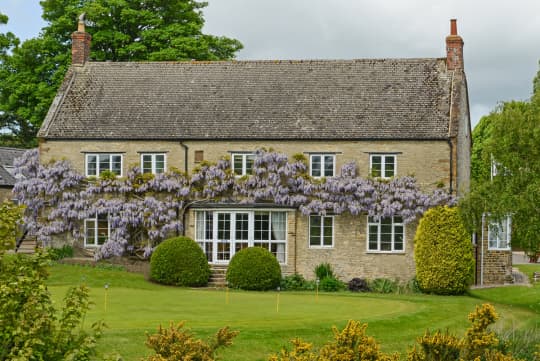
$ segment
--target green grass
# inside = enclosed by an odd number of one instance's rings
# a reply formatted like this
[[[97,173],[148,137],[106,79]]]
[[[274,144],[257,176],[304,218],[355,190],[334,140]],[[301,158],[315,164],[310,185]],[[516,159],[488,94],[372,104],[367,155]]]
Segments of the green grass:
[[[86,326],[99,319],[103,319],[108,326],[104,336],[99,342],[99,350],[104,353],[118,352],[127,360],[138,360],[150,352],[144,345],[146,332],[153,333],[160,324],[166,326],[171,322],[186,321],[186,325],[199,337],[208,338],[220,328],[227,325],[240,332],[233,345],[219,353],[223,360],[266,360],[269,354],[277,352],[294,337],[300,337],[318,346],[331,339],[331,326],[343,327],[350,318],[369,323],[368,333],[381,343],[383,351],[404,353],[426,329],[441,329],[462,334],[468,326],[467,315],[479,304],[487,302],[494,303],[501,317],[500,328],[528,329],[540,323],[540,309],[536,306],[540,298],[540,284],[533,287],[510,287],[476,290],[467,296],[450,297],[423,295],[389,295],[341,293],[333,294],[320,294],[318,299],[313,292],[281,292],[277,311],[278,292],[252,292],[207,290],[166,287],[147,282],[141,275],[128,273],[121,270],[64,265],[52,265],[48,285],[56,301],[60,302],[68,287],[83,282],[91,288],[91,296],[95,305],[86,318]],[[104,287],[106,283],[110,285],[107,292]]]

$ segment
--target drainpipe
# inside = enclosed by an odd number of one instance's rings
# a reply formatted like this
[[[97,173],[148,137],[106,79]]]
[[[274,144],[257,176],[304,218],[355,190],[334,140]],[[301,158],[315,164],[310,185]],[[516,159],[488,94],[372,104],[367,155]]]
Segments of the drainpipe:
[[[189,149],[187,145],[185,145],[182,141],[179,143],[184,149],[184,164],[185,172],[187,175],[188,171],[188,153]]]
[[[481,239],[481,256],[480,275],[480,285],[483,286],[484,276],[484,238],[485,218],[485,213],[483,213],[482,216],[482,220]]]
[[[450,167],[449,176],[450,180],[449,182],[450,184],[449,189],[449,193],[452,194],[453,192],[453,170],[454,166],[453,161],[454,163],[453,156],[453,146],[451,138],[450,140],[449,138],[448,142],[450,150]]]
[[[181,141],[178,143],[183,147],[184,151],[184,167],[186,175],[188,174],[188,155],[189,149],[187,145],[186,145]],[[182,213],[182,226],[183,224],[182,235],[185,236],[186,234],[186,220],[185,209]]]

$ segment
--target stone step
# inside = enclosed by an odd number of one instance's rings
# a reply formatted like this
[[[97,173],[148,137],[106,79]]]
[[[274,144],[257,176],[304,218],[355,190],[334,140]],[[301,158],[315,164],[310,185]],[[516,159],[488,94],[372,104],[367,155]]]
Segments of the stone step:
[[[222,288],[226,287],[226,276],[227,266],[225,265],[211,265],[211,273],[208,284],[208,287]]]
[[[35,239],[27,239],[29,240],[24,240],[20,245],[18,251],[17,249],[17,253],[30,254],[34,254],[37,243]]]

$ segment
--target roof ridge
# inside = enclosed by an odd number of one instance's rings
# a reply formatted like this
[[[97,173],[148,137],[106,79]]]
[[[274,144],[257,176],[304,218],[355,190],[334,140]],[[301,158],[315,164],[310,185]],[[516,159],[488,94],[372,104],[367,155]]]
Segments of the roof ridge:
[[[371,58],[333,59],[245,59],[239,60],[235,59],[225,60],[184,60],[162,61],[89,61],[84,64],[93,65],[109,65],[114,64],[118,65],[133,64],[287,64],[332,63],[354,63],[377,62],[386,62],[390,61],[403,62],[411,62],[434,61],[446,60],[446,58],[438,57],[416,57],[412,58]]]

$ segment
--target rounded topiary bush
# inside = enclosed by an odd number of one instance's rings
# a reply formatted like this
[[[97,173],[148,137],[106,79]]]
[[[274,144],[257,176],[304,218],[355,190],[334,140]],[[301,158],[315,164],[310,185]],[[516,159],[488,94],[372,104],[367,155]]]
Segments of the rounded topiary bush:
[[[208,282],[210,274],[210,269],[205,255],[201,248],[191,239],[187,237],[176,237],[164,241],[156,247],[151,257],[150,264],[150,275],[152,279],[159,283],[170,285],[183,286],[205,286]]]
[[[259,247],[250,247],[241,250],[233,256],[229,264],[226,275],[226,279],[230,287],[248,290],[268,290],[277,288],[280,284],[281,278],[281,269],[275,256],[266,249]]]
[[[432,208],[425,213],[419,223],[415,238],[415,250],[416,276],[420,289],[424,292],[444,295],[463,294],[472,282],[474,275],[474,262],[472,246],[469,235],[464,226],[456,207],[445,206]]]

